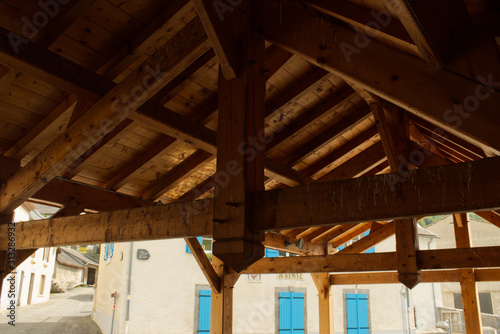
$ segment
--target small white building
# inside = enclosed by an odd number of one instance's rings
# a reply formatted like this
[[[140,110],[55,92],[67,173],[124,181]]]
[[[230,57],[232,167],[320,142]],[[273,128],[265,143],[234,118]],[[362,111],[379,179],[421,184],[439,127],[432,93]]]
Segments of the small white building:
[[[56,255],[56,248],[44,248],[38,250],[16,267],[15,272],[15,276],[11,273],[4,279],[0,296],[0,309],[5,309],[10,305],[10,301],[14,299],[17,306],[35,304],[49,300],[51,280],[53,274]],[[27,221],[33,219],[44,219],[35,206],[29,203],[25,203],[20,207],[15,210],[15,222],[22,221]],[[9,292],[11,285],[9,279],[15,278],[14,288],[15,286],[14,294],[10,293],[11,297],[14,295],[14,298],[9,298]]]
[[[96,281],[99,264],[90,258],[76,250],[69,247],[58,247],[57,252],[56,262],[52,280],[51,291],[54,292],[63,292],[80,285],[94,285]]]

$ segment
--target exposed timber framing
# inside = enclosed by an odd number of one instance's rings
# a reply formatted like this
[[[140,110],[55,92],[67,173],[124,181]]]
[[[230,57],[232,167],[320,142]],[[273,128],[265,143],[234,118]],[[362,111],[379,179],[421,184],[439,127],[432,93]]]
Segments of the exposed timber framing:
[[[400,282],[410,289],[416,286],[422,279],[420,271],[417,263],[416,252],[419,248],[418,240],[417,223],[416,218],[412,218],[408,219],[396,219],[394,222],[396,241],[396,249],[398,256],[398,271],[399,275],[398,278]]]
[[[214,269],[204,250],[195,236],[190,238],[185,238],[186,242],[197,262],[199,266],[206,278],[210,285],[212,289],[219,293],[221,292],[221,279]]]
[[[312,273],[311,276],[316,286],[318,291],[319,313],[319,334],[334,334],[333,301],[333,289],[330,283],[329,273]]]
[[[354,31],[341,27],[332,21],[279,1],[265,1],[259,0],[255,7],[259,9],[255,31],[269,41],[337,75],[355,83],[369,91],[441,127],[445,130],[496,154],[500,154],[500,140],[497,135],[497,126],[500,122],[500,116],[492,112],[500,103],[500,94],[492,87],[497,85],[491,76],[474,81],[444,69],[438,69],[413,56],[405,54],[374,40],[369,40],[361,49],[356,46],[360,36]],[[472,98],[478,99],[479,107],[472,113],[466,112],[465,102]],[[304,25],[318,33],[312,34],[302,30]],[[280,17],[280,24],[276,24],[276,17]],[[399,89],[392,89],[395,83]]]
[[[306,186],[262,192],[256,194],[256,206],[260,208],[255,214],[257,230],[283,230],[295,228],[321,226],[378,220],[387,221],[399,218],[407,218],[439,214],[486,210],[496,210],[500,205],[500,200],[497,195],[500,190],[500,178],[497,172],[500,168],[500,157],[495,157],[472,162],[433,167],[414,170],[403,177],[395,173],[363,177],[326,183],[311,184]],[[447,201],[442,200],[443,196],[447,196]]]

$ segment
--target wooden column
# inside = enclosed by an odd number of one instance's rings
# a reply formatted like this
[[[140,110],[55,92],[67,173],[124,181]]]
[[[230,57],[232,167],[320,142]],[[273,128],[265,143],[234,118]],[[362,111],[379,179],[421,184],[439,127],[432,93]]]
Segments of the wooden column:
[[[332,287],[330,281],[330,273],[310,273],[315,283],[318,290],[319,312],[319,324],[320,334],[334,334],[334,329],[333,306]]]
[[[246,8],[242,17],[234,11],[234,15],[227,15],[227,21],[234,20],[234,30],[241,43],[242,70],[240,75],[234,79],[228,80],[223,76],[223,71],[219,69],[219,116],[217,146],[217,166],[215,198],[214,202],[213,253],[226,264],[238,273],[264,256],[264,248],[261,243],[264,239],[264,233],[254,233],[251,224],[253,212],[251,202],[252,192],[264,190],[264,146],[265,80],[263,60],[265,53],[264,40],[254,36],[250,29],[249,8]],[[243,2],[242,6],[250,6],[251,2]]]
[[[470,268],[471,269],[460,269],[460,282],[464,315],[466,334],[473,334],[482,333],[482,326],[480,309],[478,301],[478,295],[474,273],[474,269]]]
[[[409,288],[411,289],[417,285],[422,280],[421,273],[417,265],[416,252],[419,248],[418,242],[417,223],[416,219],[412,218],[410,219],[401,219],[395,220],[395,225],[396,245],[398,265],[398,277],[399,281]]]
[[[233,299],[233,288],[240,275],[236,273],[221,261],[214,256],[213,257],[212,264],[216,273],[219,275],[221,284],[219,293],[216,289],[212,288],[211,293],[211,334],[232,334]]]
[[[460,282],[466,332],[467,334],[476,333],[482,333],[481,315],[475,277],[473,268],[460,269]],[[456,246],[458,248],[471,248],[470,229],[466,213],[453,215]]]

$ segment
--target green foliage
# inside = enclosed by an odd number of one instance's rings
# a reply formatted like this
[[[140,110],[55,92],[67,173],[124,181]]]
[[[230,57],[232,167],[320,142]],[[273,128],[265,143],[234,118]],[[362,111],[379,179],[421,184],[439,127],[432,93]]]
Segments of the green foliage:
[[[422,220],[419,221],[420,226],[424,227],[424,228],[437,221],[442,219],[448,215],[435,215],[437,216],[432,216],[426,217]]]

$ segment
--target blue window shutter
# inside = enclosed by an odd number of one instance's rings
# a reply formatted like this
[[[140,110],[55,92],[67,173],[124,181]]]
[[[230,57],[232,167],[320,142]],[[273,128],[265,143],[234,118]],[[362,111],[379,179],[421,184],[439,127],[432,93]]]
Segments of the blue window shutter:
[[[305,330],[304,317],[304,293],[284,292],[279,292],[279,334],[304,334]]]
[[[188,245],[186,243],[186,253],[192,253]],[[198,241],[200,244],[201,246],[202,242],[202,237],[197,237]]]
[[[368,309],[367,298],[367,294],[347,294],[346,297],[347,328],[347,334],[369,334]]]
[[[114,251],[114,243],[110,243],[112,244],[109,244],[109,257],[113,257]]]
[[[292,312],[292,307],[291,303],[292,303],[291,292],[279,292],[279,334],[292,334],[292,318],[291,320]]]
[[[304,334],[304,297],[303,293],[292,293],[292,334]]]
[[[339,251],[343,249],[344,248],[346,247],[343,245],[340,246],[336,249]]]
[[[105,244],[104,256],[104,260],[105,262],[108,258],[109,244]]]
[[[375,247],[373,247],[365,251],[365,253],[375,253]],[[369,235],[370,231],[366,231],[364,234],[364,236],[365,236]]]
[[[279,251],[271,249],[266,249],[265,252],[265,257],[268,258],[275,257],[279,257]]]
[[[210,329],[211,307],[211,290],[200,290],[199,310],[198,333],[210,333]]]

